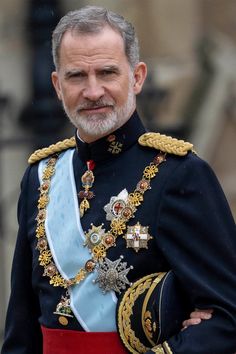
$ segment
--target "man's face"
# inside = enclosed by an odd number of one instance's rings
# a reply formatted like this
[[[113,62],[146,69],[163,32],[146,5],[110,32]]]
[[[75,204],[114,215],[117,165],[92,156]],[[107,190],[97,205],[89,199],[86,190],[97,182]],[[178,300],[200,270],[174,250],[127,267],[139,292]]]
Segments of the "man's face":
[[[146,67],[144,63],[139,63],[134,70],[131,69],[125,54],[123,40],[119,33],[107,26],[100,32],[96,34],[79,34],[68,32],[65,33],[62,39],[60,51],[60,60],[58,72],[52,72],[52,79],[54,86],[68,116],[71,121],[78,129],[79,136],[86,142],[92,142],[106,135],[120,127],[129,119],[135,108],[136,104],[135,95],[140,92],[144,80],[146,76]]]

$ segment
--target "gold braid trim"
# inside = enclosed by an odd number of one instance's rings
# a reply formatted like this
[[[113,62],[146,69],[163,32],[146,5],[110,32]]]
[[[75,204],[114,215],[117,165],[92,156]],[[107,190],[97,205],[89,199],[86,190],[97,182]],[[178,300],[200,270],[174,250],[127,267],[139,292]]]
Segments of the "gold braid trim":
[[[133,313],[133,309],[134,303],[139,296],[147,289],[149,289],[152,283],[152,278],[155,278],[159,273],[155,273],[146,276],[140,279],[133,284],[125,293],[122,299],[118,309],[118,328],[120,336],[125,346],[132,354],[145,353],[149,348],[145,347],[136,336],[135,332],[131,329],[131,316]]]
[[[118,328],[121,340],[122,340],[126,348],[133,354],[144,353],[148,350],[151,350],[147,347],[140,341],[135,332],[131,327],[131,318],[133,314],[133,310],[134,304],[138,297],[151,287],[153,283],[153,278],[155,282],[160,281],[165,274],[160,272],[161,273],[155,273],[145,276],[134,283],[131,287],[127,289],[119,305],[118,312]],[[166,353],[164,351],[160,343],[160,345],[154,347],[156,351],[155,353],[164,354]],[[153,347],[151,349],[153,352]]]
[[[146,133],[140,136],[138,141],[140,145],[149,147],[154,148],[163,152],[180,156],[182,156],[186,155],[189,151],[193,151],[193,144],[186,142],[183,140],[179,140],[170,136],[167,136],[159,133],[155,133],[149,132],[151,133]]]
[[[166,340],[165,342],[162,342],[164,343],[157,345],[159,346],[155,346],[150,350],[157,354],[173,354],[172,350],[171,350],[169,345]]]
[[[163,349],[162,345],[161,344],[152,348],[151,349],[154,353],[159,354],[166,354],[164,350]]]
[[[162,345],[164,349],[166,354],[173,354],[173,353],[167,341],[165,341],[165,343],[164,341]]]
[[[60,141],[55,144],[53,144],[48,147],[37,150],[29,157],[28,162],[30,164],[32,164],[45,158],[56,153],[58,153],[62,151],[70,148],[74,148],[76,145],[75,138],[73,137],[69,138],[71,139],[66,139],[62,141]]]
[[[163,273],[159,273],[159,275],[154,279],[152,284],[147,292],[147,293],[145,296],[142,307],[142,327],[146,337],[152,346],[155,346],[156,344],[152,339],[152,332],[150,333],[147,328],[144,321],[148,303],[151,296],[156,287],[160,282],[162,279],[166,274],[165,272],[161,272]],[[159,322],[158,325],[159,327]]]

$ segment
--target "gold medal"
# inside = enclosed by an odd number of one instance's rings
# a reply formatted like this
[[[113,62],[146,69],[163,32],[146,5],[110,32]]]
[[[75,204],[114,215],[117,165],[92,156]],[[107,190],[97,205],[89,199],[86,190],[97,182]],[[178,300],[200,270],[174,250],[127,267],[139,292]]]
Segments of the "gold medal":
[[[67,318],[63,316],[59,316],[58,320],[60,324],[62,324],[64,326],[68,325],[68,319]]]

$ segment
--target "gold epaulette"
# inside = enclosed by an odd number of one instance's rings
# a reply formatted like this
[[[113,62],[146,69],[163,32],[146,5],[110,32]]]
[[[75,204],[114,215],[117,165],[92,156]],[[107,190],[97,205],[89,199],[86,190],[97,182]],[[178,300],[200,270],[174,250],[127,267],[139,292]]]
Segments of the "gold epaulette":
[[[53,144],[48,147],[47,147],[37,150],[29,157],[28,162],[30,164],[32,164],[45,158],[55,153],[58,153],[69,148],[74,148],[76,145],[75,139],[73,136],[72,138],[57,142],[56,144]]]
[[[193,148],[193,144],[186,142],[183,140],[179,140],[170,136],[167,136],[159,133],[155,133],[149,132],[151,133],[146,133],[139,137],[139,141],[138,139],[140,145],[149,147],[157,149],[170,154],[174,154],[179,156],[183,156],[187,154],[190,150],[194,152]]]

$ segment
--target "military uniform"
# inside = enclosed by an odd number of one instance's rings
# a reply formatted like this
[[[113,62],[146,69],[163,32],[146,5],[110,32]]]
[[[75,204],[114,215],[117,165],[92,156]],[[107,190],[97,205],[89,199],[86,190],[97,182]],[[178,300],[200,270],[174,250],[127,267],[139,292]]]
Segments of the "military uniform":
[[[162,337],[163,344],[158,342],[151,351],[152,345],[142,345],[139,333],[132,332],[133,340],[140,343],[136,347],[131,345],[132,340],[123,333],[122,339],[128,352],[166,353],[231,354],[236,350],[236,248],[235,224],[224,195],[214,174],[208,165],[193,152],[190,145],[183,143],[186,151],[178,151],[179,141],[175,149],[171,147],[172,139],[162,141],[162,137],[146,133],[136,111],[128,122],[114,133],[91,144],[85,144],[76,137],[76,148],[71,147],[57,154],[56,161],[48,163],[48,157],[44,156],[29,166],[23,179],[18,214],[20,228],[14,258],[12,276],[12,289],[6,324],[6,333],[2,354],[33,354],[42,353],[42,330],[57,329],[73,333],[73,331],[114,332],[114,308],[116,304],[114,294],[119,298],[123,291],[141,278],[151,274],[173,272],[188,302],[189,308],[213,308],[213,318],[182,331],[180,324],[176,333],[169,338]],[[73,190],[75,219],[80,219],[83,234],[79,245],[75,234],[75,246],[70,244],[70,224],[73,216],[66,216],[67,205],[71,204],[68,191],[63,197],[60,192],[67,183],[63,161],[67,162],[70,156],[75,189]],[[55,269],[46,267],[51,264],[62,270],[74,284],[78,281],[78,293],[74,294],[73,312],[57,312],[57,305],[69,296],[66,287],[60,284],[60,273],[55,273]],[[52,234],[52,238],[45,247],[38,228],[45,216],[42,211],[46,211],[51,202],[53,206],[52,215],[58,220],[56,229],[49,220],[45,231]],[[45,193],[38,188],[45,178],[45,169],[50,168],[50,163],[56,165],[51,180],[61,173],[46,197],[40,199]],[[96,295],[103,293],[111,303],[111,310],[105,310],[95,301]],[[88,161],[92,161],[94,181],[86,182],[81,181],[81,176],[85,176]],[[108,241],[115,237],[115,242],[104,251],[97,238],[103,238],[110,229]],[[80,298],[80,287],[87,283],[92,283],[92,276],[95,283],[91,285],[91,294],[84,289],[84,299]],[[87,260],[92,259],[92,263],[80,266],[80,251],[88,253]],[[82,211],[83,216],[79,218],[79,205],[82,201],[89,204]],[[84,353],[97,353],[95,342]],[[105,345],[102,353],[114,354],[113,350]],[[93,265],[94,260],[99,269],[90,273],[89,266]],[[54,238],[61,249],[52,251]],[[125,209],[128,199],[132,201],[132,208]],[[121,211],[123,216],[121,224],[116,222]],[[108,272],[115,274],[116,280],[107,277]],[[52,348],[51,353],[60,353]],[[92,256],[96,249],[97,258]],[[75,308],[77,299],[79,308]],[[56,282],[55,274],[59,275]],[[80,279],[85,273],[85,279]]]

